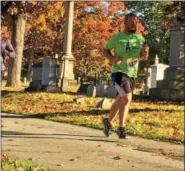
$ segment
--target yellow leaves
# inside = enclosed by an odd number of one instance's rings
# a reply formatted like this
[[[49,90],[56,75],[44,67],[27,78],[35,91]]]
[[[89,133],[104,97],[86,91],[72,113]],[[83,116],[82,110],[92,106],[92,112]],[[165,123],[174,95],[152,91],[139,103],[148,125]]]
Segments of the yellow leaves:
[[[174,129],[170,127],[167,128],[160,131],[164,132],[164,134],[171,135],[175,134],[174,133]]]
[[[1,158],[2,163],[1,164],[2,170],[15,171],[23,171],[27,170],[38,171],[42,171],[40,170],[44,171],[49,170],[45,167],[41,167],[34,164],[34,165],[30,163],[20,160],[18,160],[14,158],[10,158],[7,154],[3,153],[2,154]],[[28,160],[33,160],[33,158],[28,158]]]
[[[174,136],[176,137],[180,137],[184,136],[184,131],[180,130],[175,130],[173,133]]]
[[[9,8],[8,12],[12,15],[14,15],[18,13],[18,8],[16,7],[13,7]]]
[[[28,32],[27,37],[26,48],[39,48],[46,49],[53,52],[60,51],[59,47],[62,46],[62,36],[61,32],[63,32],[62,25],[65,10],[64,9],[63,2],[59,1],[55,2],[56,1],[46,2],[39,2],[38,3],[33,9],[32,13],[27,21],[32,27],[32,31]],[[52,45],[55,44],[55,46]]]
[[[74,100],[78,95],[70,95],[62,93],[53,93],[37,92],[35,93],[8,93],[2,97],[2,111],[6,112],[28,114],[49,114],[48,118],[53,120],[76,124],[77,125],[82,125],[97,128],[102,128],[101,120],[103,116],[104,118],[108,111],[99,110],[95,107],[97,103],[101,98],[84,97],[84,103],[79,104]],[[131,109],[126,122],[127,122],[128,133],[130,133],[151,138],[157,138],[163,140],[169,139],[184,142],[184,109],[183,105],[171,104],[166,103],[162,102],[138,102],[132,101],[130,110]],[[118,125],[118,121],[117,117],[113,123],[113,128],[116,129]],[[52,117],[51,113],[58,114]]]
[[[63,3],[64,2],[55,2],[54,6],[55,8],[55,9],[59,10],[64,9],[63,6],[64,8]]]
[[[54,13],[54,11],[53,10],[49,10],[48,13],[48,17],[53,17]]]
[[[46,22],[45,19],[45,15],[43,14],[41,14],[38,18],[36,22],[39,24],[40,23],[45,23]]]
[[[94,49],[92,50],[91,50],[89,55],[93,58],[98,57],[96,56],[100,56],[100,54],[99,49]]]
[[[40,28],[41,31],[48,29],[47,28],[45,17],[45,15],[43,14],[41,14],[36,21],[36,23]]]
[[[47,10],[47,14],[45,14],[46,18],[54,23],[56,23],[59,19],[64,17],[65,11],[64,7],[62,2],[56,2],[53,4],[49,4]]]

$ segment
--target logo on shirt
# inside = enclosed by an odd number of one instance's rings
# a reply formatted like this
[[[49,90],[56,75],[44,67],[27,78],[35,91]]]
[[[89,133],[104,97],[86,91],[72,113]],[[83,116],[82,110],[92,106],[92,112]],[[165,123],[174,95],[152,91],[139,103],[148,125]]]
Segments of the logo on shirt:
[[[139,44],[138,45],[136,41],[132,41],[128,40],[127,42],[122,40],[120,40],[119,43],[123,45],[126,53],[127,52],[128,52],[132,50],[136,50],[140,49]]]
[[[127,51],[131,50],[130,44],[129,40],[126,44],[125,49]]]

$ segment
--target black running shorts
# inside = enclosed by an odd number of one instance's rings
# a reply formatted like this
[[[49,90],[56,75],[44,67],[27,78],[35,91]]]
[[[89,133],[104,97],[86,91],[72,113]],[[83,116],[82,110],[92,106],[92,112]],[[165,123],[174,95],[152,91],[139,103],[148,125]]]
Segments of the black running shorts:
[[[113,84],[116,85],[116,84],[120,86],[126,93],[133,93],[133,92],[135,88],[135,82],[134,78],[132,78],[121,72],[115,72],[117,73],[112,73],[111,76]]]

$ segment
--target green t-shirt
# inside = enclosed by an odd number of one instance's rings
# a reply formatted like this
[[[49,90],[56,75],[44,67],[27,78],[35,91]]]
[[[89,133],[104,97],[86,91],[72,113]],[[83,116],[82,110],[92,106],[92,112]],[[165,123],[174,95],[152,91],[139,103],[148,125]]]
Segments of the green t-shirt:
[[[134,33],[135,34],[127,34],[123,32],[119,32],[111,37],[108,41],[105,47],[105,49],[109,50],[114,49],[115,56],[122,57],[123,57],[120,64],[121,65],[113,64],[111,71],[113,73],[117,72],[121,72],[126,74],[130,77],[137,77],[139,60],[137,59],[139,58],[143,43],[144,43],[144,39],[142,35]]]

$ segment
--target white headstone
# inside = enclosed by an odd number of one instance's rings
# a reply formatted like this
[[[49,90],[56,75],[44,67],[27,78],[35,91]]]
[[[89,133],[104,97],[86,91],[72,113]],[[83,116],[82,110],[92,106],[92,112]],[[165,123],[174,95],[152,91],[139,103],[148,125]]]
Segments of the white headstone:
[[[106,110],[110,110],[110,109],[112,105],[112,103],[106,98],[105,98],[101,100],[97,103],[96,107],[99,108]]]
[[[42,85],[51,85],[56,86],[57,84],[57,69],[58,71],[57,61],[58,60],[54,59],[47,57],[48,58],[44,58],[42,64]]]
[[[165,65],[165,64],[158,63],[158,64],[151,65],[150,68],[152,69],[149,69],[149,73],[150,77],[149,75],[147,82],[148,80],[148,88],[156,88],[157,81],[159,80],[163,80],[164,78],[164,71],[167,70],[165,69],[169,67],[169,65]]]
[[[159,64],[159,59],[157,54],[156,53],[155,59],[155,63],[156,65]]]

